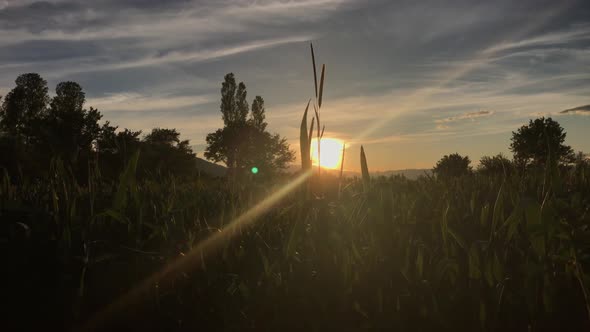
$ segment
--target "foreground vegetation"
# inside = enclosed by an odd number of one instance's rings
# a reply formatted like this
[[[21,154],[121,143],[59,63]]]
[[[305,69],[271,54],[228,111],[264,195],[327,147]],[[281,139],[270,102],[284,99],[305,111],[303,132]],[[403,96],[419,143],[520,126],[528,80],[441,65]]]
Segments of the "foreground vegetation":
[[[560,329],[588,327],[588,294],[590,258],[590,170],[587,165],[562,172],[501,176],[470,175],[445,181],[427,177],[412,182],[401,177],[374,179],[366,192],[360,181],[350,181],[337,199],[337,186],[325,187],[326,199],[303,199],[300,189],[278,203],[252,226],[242,228],[235,238],[194,266],[161,283],[154,283],[134,305],[108,318],[110,324],[126,322],[129,326],[168,329],[253,327],[258,328],[299,327],[309,329],[364,327],[432,328],[453,330]],[[131,166],[114,187],[95,178],[88,187],[79,187],[59,165],[54,165],[50,180],[12,185],[6,175],[0,192],[2,220],[12,227],[2,250],[9,267],[5,271],[15,312],[34,319],[22,319],[18,324],[53,324],[64,327],[83,322],[141,280],[183,255],[203,239],[216,232],[272,189],[254,182],[233,191],[222,181],[180,182],[173,178],[135,182]]]

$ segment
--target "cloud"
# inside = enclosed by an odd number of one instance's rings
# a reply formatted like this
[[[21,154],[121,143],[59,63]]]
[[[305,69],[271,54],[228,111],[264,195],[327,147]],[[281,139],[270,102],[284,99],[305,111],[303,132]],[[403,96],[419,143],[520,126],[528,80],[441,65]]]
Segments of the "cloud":
[[[587,19],[590,9],[585,1],[522,0],[517,3],[509,0],[442,3],[435,0],[419,2],[398,1],[306,0],[170,0],[62,0],[56,1],[0,0],[0,95],[14,87],[14,77],[24,72],[37,72],[47,79],[51,88],[64,79],[81,83],[88,96],[88,105],[96,107],[114,124],[146,130],[155,126],[176,127],[196,145],[203,144],[205,135],[222,125],[219,113],[219,87],[224,74],[232,72],[247,84],[249,101],[256,95],[262,95],[266,102],[269,129],[287,137],[294,147],[297,143],[301,117],[307,98],[314,96],[308,42],[313,40],[318,62],[328,65],[322,119],[326,125],[326,134],[357,144],[374,144],[382,147],[412,145],[421,153],[438,140],[451,142],[454,137],[474,137],[464,144],[492,146],[482,136],[512,130],[535,113],[553,114],[572,105],[586,105],[590,76],[579,69],[589,67],[590,25]],[[576,133],[568,128],[568,138],[576,146]],[[589,119],[579,117],[575,124],[581,126]],[[587,114],[582,109],[562,114]],[[564,127],[573,120],[563,116]],[[589,149],[586,143],[575,148]],[[403,162],[403,157],[389,162]]]
[[[481,111],[465,113],[456,116],[439,119],[435,120],[435,123],[441,124],[446,123],[450,123],[459,121],[464,120],[473,120],[477,118],[485,117],[489,117],[495,113],[492,111],[487,111],[483,110],[485,111]]]
[[[583,105],[585,106],[581,106],[569,109],[564,110],[559,112],[561,114],[568,114],[585,115],[590,116],[590,105]]]
[[[511,50],[520,50],[528,48],[545,48],[549,46],[566,46],[576,42],[590,40],[590,24],[577,24],[560,31],[551,32],[536,36],[527,38],[512,42],[502,42],[487,49],[485,52],[494,53]]]
[[[87,99],[86,104],[95,108],[101,111],[111,112],[116,111],[165,111],[163,110],[173,111],[176,109],[205,104],[217,99],[216,97],[210,96],[168,96],[164,95],[152,96],[147,96],[136,93],[119,93],[115,94],[110,94],[106,96],[97,98],[91,98]]]

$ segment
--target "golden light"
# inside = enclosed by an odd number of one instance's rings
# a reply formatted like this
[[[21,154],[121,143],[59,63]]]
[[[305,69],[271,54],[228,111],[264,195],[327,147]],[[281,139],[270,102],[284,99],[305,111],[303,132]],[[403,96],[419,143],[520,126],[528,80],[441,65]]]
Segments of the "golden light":
[[[318,148],[317,139],[312,139],[311,148],[311,153],[312,161],[314,165],[319,165],[324,168],[335,169],[339,167],[341,162],[343,149],[343,142],[340,140],[332,138],[322,138],[320,141],[320,156],[321,160],[318,159]]]
[[[224,227],[196,245],[185,254],[179,256],[141,282],[132,287],[129,291],[92,316],[81,330],[86,331],[102,330],[111,320],[122,313],[127,312],[127,308],[136,305],[155,287],[162,282],[169,282],[180,275],[205,266],[205,257],[215,252],[222,250],[227,243],[242,233],[242,229],[255,223],[261,215],[268,211],[279,201],[305,183],[312,173],[308,171],[301,174],[272,193],[264,199],[236,218]]]

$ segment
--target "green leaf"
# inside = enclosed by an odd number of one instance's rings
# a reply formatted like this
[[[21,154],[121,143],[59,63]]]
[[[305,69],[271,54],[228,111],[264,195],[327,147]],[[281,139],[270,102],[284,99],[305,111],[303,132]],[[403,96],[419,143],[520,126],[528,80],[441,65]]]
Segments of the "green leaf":
[[[449,226],[448,227],[447,226],[448,232],[451,236],[463,250],[467,250],[467,247],[464,239],[458,234]]]
[[[360,155],[361,167],[363,184],[365,193],[366,192],[368,192],[370,184],[370,177],[366,158],[363,146],[361,144]]]
[[[302,170],[306,171],[311,168],[310,151],[310,142],[308,139],[307,120],[307,116],[309,107],[311,100],[309,100],[306,107],[301,123],[300,128],[300,148],[301,154]]]
[[[321,74],[319,91],[318,102],[318,107],[320,107],[320,109],[322,104],[323,90],[325,74],[325,64],[322,65],[322,70]]]
[[[311,52],[313,69],[314,77],[314,81],[315,93],[316,99],[318,96],[318,92],[317,75],[316,70],[315,57],[312,43],[310,43]]]
[[[504,183],[502,183],[498,192],[496,200],[494,206],[492,218],[492,225],[490,233],[490,241],[494,236],[496,229],[497,225],[501,224],[503,221],[504,216],[503,191]]]

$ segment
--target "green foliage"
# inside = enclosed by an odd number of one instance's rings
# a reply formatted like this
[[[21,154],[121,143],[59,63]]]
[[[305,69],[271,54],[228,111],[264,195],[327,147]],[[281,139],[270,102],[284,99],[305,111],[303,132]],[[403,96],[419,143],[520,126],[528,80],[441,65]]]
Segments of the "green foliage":
[[[445,155],[442,159],[438,161],[436,165],[433,169],[433,173],[442,178],[450,178],[462,176],[471,173],[471,168],[469,165],[471,162],[468,156],[463,157],[457,153],[454,153],[449,155]]]
[[[142,133],[127,129],[117,132],[117,127],[107,122],[100,126],[99,122],[103,116],[94,108],[85,109],[85,94],[81,86],[75,82],[61,82],[56,87],[56,96],[49,99],[47,84],[43,78],[37,74],[30,73],[19,76],[16,81],[16,86],[8,93],[0,109],[0,167],[6,169],[13,178],[19,174],[33,178],[47,175],[55,158],[61,160],[64,168],[73,173],[80,184],[88,181],[93,169],[97,167],[104,178],[114,181],[136,151],[141,148],[144,150],[139,175],[144,176],[148,173],[168,174],[173,173],[180,177],[195,174],[195,156],[187,140],[181,141],[175,129],[155,129],[142,140],[138,136]]]
[[[91,151],[93,142],[97,140],[101,129],[98,122],[103,116],[95,109],[91,108],[88,110],[84,109],[85,95],[80,85],[74,82],[62,82],[57,85],[56,90],[56,95],[51,101],[47,114],[43,119],[43,125],[40,134],[47,149],[52,152],[52,156],[58,156],[65,160],[76,162],[80,154],[87,154]]]
[[[507,176],[511,174],[515,171],[515,168],[513,162],[500,153],[492,157],[488,156],[484,156],[480,159],[480,163],[476,170],[479,172],[488,175],[498,175]]]
[[[307,171],[311,170],[312,163],[311,162],[311,134],[313,130],[313,120],[312,123],[312,127],[309,132],[311,133],[308,136],[307,122],[308,124],[307,116],[311,100],[308,102],[304,112],[300,126],[300,148],[301,156],[302,170]]]
[[[167,328],[184,329],[188,326],[215,327],[223,317],[231,327],[255,326],[261,329],[295,326],[351,328],[355,327],[471,330],[542,329],[559,328],[564,320],[581,331],[587,326],[586,299],[590,253],[587,208],[590,204],[589,179],[574,171],[562,174],[567,194],[550,193],[539,197],[545,179],[535,174],[511,174],[503,179],[479,173],[450,182],[425,177],[412,181],[400,177],[374,179],[367,190],[363,180],[349,180],[339,199],[309,204],[298,195],[289,196],[266,212],[254,226],[241,228],[240,235],[205,257],[202,262],[149,290],[136,309],[146,313],[138,322],[123,309],[120,313],[130,323],[146,328],[153,324]],[[0,187],[0,208],[6,221],[7,206],[22,205],[45,212],[50,218],[19,219],[36,232],[54,223],[60,227],[41,236],[58,238],[65,246],[54,255],[73,265],[82,254],[80,242],[88,248],[88,269],[74,269],[59,284],[84,287],[80,314],[83,320],[118,296],[121,290],[138,283],[150,273],[165,267],[261,199],[269,196],[275,189],[255,184],[232,193],[224,180],[199,184],[169,177],[135,178],[133,169],[140,168],[143,158],[134,154],[114,187],[98,181],[93,183],[93,197],[87,187],[78,187],[59,163],[53,165],[54,178],[35,184],[12,185],[6,180]],[[327,197],[337,197],[338,185],[324,186]],[[26,286],[35,289],[48,285],[32,283]],[[93,199],[96,213],[86,208]],[[41,263],[31,261],[32,270]],[[76,305],[66,300],[65,306]]]
[[[195,156],[189,144],[189,140],[180,140],[180,133],[176,129],[154,128],[150,133],[146,135],[139,146],[142,151],[142,174],[153,172],[164,175],[172,175],[180,177],[185,176],[190,176],[196,174],[195,161]],[[122,132],[120,139],[124,142],[128,139],[130,140],[134,138],[136,133],[130,132]]]
[[[515,162],[520,166],[525,167],[529,165],[542,166],[546,164],[551,153],[553,160],[565,163],[570,163],[573,159],[573,151],[571,147],[564,144],[566,134],[558,122],[551,119],[542,117],[534,120],[530,120],[528,125],[524,125],[512,134],[510,149],[514,154]]]
[[[365,192],[369,192],[368,191],[370,187],[370,177],[368,169],[367,161],[364,150],[363,146],[361,146],[360,153],[361,172],[364,189]]]
[[[41,76],[35,73],[21,74],[15,81],[16,85],[5,97],[0,112],[0,129],[15,137],[23,138],[27,142],[33,140],[38,132],[39,126],[39,120],[45,113],[49,99],[47,83]]]

